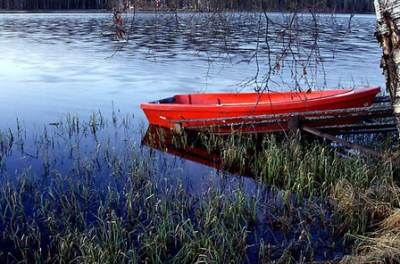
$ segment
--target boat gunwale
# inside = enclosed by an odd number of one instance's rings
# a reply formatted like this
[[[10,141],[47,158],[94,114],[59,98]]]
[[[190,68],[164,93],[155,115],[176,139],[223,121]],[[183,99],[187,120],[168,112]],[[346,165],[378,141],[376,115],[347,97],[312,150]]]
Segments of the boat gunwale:
[[[377,94],[376,90],[380,91],[380,87],[364,86],[364,87],[348,89],[344,89],[326,90],[327,92],[340,91],[344,91],[341,93],[337,93],[319,97],[308,98],[295,100],[291,101],[269,102],[252,102],[220,104],[216,103],[212,104],[175,103],[172,101],[176,96],[201,95],[210,95],[214,96],[230,94],[228,93],[220,93],[178,94],[171,97],[165,98],[159,100],[146,103],[143,103],[139,106],[143,109],[154,109],[162,107],[173,108],[188,108],[192,109],[199,108],[213,108],[218,109],[219,107],[232,108],[232,109],[239,108],[252,108],[262,106],[281,106],[297,104],[303,104],[306,102],[314,103],[319,101],[321,103],[327,100],[339,99],[343,97],[360,94],[362,98],[372,94]],[[272,92],[275,94],[287,94],[285,95],[296,94],[307,95],[307,92],[292,92],[288,91],[286,92]],[[236,93],[239,95],[255,95],[258,93]]]

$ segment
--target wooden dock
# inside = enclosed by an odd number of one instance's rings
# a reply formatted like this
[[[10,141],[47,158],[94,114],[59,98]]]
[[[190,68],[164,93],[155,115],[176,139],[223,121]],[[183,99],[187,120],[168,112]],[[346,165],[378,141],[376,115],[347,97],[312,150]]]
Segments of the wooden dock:
[[[226,134],[226,131],[245,133],[283,133],[289,134],[306,133],[328,140],[336,142],[344,146],[361,151],[365,153],[380,157],[384,157],[384,154],[375,150],[356,144],[344,139],[345,135],[392,133],[397,132],[396,120],[395,120],[389,97],[377,97],[372,107],[343,109],[324,111],[314,111],[298,113],[252,116],[250,122],[246,122],[246,117],[230,118],[219,118],[213,120],[225,120],[228,125],[219,125],[211,128],[202,126],[189,126],[184,129],[195,131],[202,131],[206,130],[217,134],[221,131],[225,131],[220,134]],[[234,119],[235,123],[240,119],[240,123],[233,126],[228,124]],[[188,120],[186,121],[195,123],[200,120]]]

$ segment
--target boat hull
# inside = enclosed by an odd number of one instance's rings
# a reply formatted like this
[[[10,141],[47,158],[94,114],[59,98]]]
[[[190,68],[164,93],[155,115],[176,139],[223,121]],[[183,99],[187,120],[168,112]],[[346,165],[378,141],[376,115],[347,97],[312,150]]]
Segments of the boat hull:
[[[295,115],[301,117],[312,115],[323,115],[322,111],[367,107],[372,105],[375,97],[380,91],[380,87],[364,87],[351,89],[304,92],[276,92],[254,93],[213,93],[183,94],[153,102],[141,104],[141,107],[145,114],[150,124],[167,128],[172,128],[181,127],[189,129],[208,129],[211,127],[216,127],[228,129],[229,126],[236,127],[240,127],[244,124],[254,125],[259,123],[272,122],[287,119],[287,117]],[[268,126],[267,130],[282,129],[286,129],[287,124],[277,124]]]

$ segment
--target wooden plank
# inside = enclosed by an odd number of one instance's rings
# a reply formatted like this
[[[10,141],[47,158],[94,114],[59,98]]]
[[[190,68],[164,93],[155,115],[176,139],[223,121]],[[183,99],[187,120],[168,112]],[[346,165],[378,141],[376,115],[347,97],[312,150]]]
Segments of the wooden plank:
[[[301,112],[294,112],[274,114],[250,115],[241,116],[235,117],[218,117],[212,118],[194,119],[190,119],[168,120],[169,123],[180,123],[184,121],[191,123],[192,122],[196,123],[199,122],[222,121],[229,122],[241,120],[258,120],[262,121],[269,120],[280,120],[294,116],[299,116],[302,120],[306,120],[336,118],[342,118],[342,119],[351,117],[356,118],[363,118],[370,117],[368,118],[379,117],[388,117],[393,116],[393,110],[389,107],[385,106],[383,107],[374,107],[352,108],[329,110],[324,110]]]
[[[376,96],[374,102],[375,103],[390,103],[391,101],[391,100],[390,96]]]
[[[353,149],[356,149],[361,151],[367,154],[370,154],[379,157],[383,157],[386,155],[382,153],[365,147],[357,144],[352,143],[332,135],[310,127],[304,125],[300,125],[300,129],[306,132],[310,133],[319,137],[325,138],[343,145]]]
[[[288,129],[294,133],[297,133],[297,131],[299,128],[300,120],[298,116],[294,116],[290,118],[288,122]]]
[[[395,122],[378,122],[376,123],[356,123],[352,124],[334,125],[325,125],[321,126],[315,125],[313,127],[320,130],[325,131],[323,132],[335,133],[343,131],[358,131],[363,132],[361,131],[375,130],[386,129],[395,131],[397,130]],[[302,124],[307,125],[305,122]]]
[[[363,134],[368,134],[387,133],[392,133],[397,131],[397,128],[376,128],[374,129],[353,130],[345,130],[333,131],[335,132],[334,134],[346,135]],[[331,131],[330,133],[332,133]]]

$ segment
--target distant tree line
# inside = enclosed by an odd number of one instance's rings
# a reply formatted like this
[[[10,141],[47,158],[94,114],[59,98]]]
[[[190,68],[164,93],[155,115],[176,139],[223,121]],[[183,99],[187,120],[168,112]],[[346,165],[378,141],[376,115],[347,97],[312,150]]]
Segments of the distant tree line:
[[[145,10],[159,9],[166,10],[174,9],[172,10],[188,9],[196,11],[212,11],[235,10],[258,10],[262,9],[265,11],[295,11],[300,12],[304,11],[323,12],[348,13],[374,13],[373,0],[131,0],[127,2],[130,9]],[[121,0],[0,0],[0,9],[7,10],[65,10],[76,9],[80,10],[97,9],[111,9],[115,2]]]

